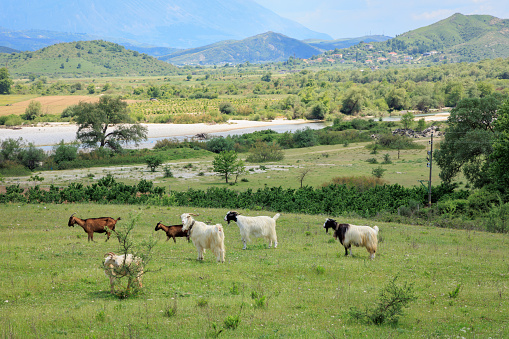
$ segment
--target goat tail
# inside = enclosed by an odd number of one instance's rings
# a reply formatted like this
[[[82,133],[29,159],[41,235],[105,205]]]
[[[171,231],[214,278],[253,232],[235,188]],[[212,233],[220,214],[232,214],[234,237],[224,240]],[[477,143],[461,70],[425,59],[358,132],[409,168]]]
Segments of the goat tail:
[[[121,217],[119,217],[115,220],[117,221],[122,220]]]
[[[280,217],[280,213],[277,213],[273,218],[274,222],[275,221]]]
[[[376,234],[380,233],[379,232],[379,230],[378,226],[375,225],[373,228]]]

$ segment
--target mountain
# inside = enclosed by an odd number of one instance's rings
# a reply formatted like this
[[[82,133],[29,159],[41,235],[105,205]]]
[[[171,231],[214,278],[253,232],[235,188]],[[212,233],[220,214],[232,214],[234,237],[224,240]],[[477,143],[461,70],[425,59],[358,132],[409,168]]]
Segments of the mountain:
[[[457,13],[448,18],[431,25],[408,32],[388,41],[389,45],[395,50],[405,51],[412,54],[429,52],[430,51],[439,51],[448,54],[459,61],[475,61],[488,58],[509,57],[509,19],[501,19],[488,15],[464,15]]]
[[[333,40],[329,40],[307,39],[302,41],[314,47],[324,50],[330,50],[346,48],[351,46],[356,45],[362,42],[366,43],[377,42],[382,42],[391,39],[391,37],[382,35],[369,35],[371,36],[366,36],[354,38],[346,38]]]
[[[251,63],[266,62],[274,62],[287,60],[291,55],[300,58],[308,58],[314,55],[321,54],[320,50],[303,42],[278,33],[268,32],[238,41],[234,40],[229,40],[197,48],[181,51],[159,59],[175,64],[218,64],[227,62],[232,63],[242,63],[248,61]]]
[[[187,48],[201,46],[219,41],[233,39],[241,39],[268,31],[275,31],[299,39],[331,39],[328,35],[315,32],[293,21],[281,17],[251,0],[110,0],[106,1],[94,0],[19,0],[15,1],[3,1],[0,13],[0,23],[9,30],[18,31],[43,30],[47,32],[59,32],[67,34],[81,34],[99,37],[116,42],[120,39],[160,47]],[[8,46],[12,48],[21,49],[16,46]],[[50,35],[49,39],[55,39]]]
[[[60,77],[90,77],[113,76],[156,76],[173,74],[177,71],[177,67],[136,51],[128,50],[117,44],[100,40],[84,41],[57,44],[46,47],[34,52],[25,52],[13,54],[0,54],[0,65],[7,65],[10,75],[16,78],[42,75]]]
[[[13,49],[9,47],[1,46],[0,44],[0,53],[18,53],[21,51]]]

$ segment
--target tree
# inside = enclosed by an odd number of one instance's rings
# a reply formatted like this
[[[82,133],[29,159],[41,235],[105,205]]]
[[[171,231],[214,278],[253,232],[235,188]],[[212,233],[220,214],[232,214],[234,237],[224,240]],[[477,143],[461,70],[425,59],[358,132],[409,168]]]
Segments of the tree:
[[[147,140],[147,128],[138,123],[134,123],[130,117],[127,104],[118,97],[102,96],[97,103],[86,103],[82,102],[73,109],[74,115],[78,128],[76,138],[87,147],[94,148],[98,146],[101,148],[108,147],[115,151],[120,151],[122,143],[126,144],[130,142],[134,142],[136,146],[143,140]]]
[[[261,79],[262,81],[269,82],[271,81],[271,76],[272,76],[270,72],[268,72],[262,76]]]
[[[151,172],[155,172],[156,168],[162,164],[163,162],[163,160],[161,156],[159,155],[150,155],[144,158],[145,162],[151,170]]]
[[[233,174],[238,173],[240,174],[244,169],[244,162],[238,158],[236,151],[223,151],[214,157],[213,164],[214,171],[218,173],[225,178],[226,183],[228,183],[228,178]]]
[[[393,88],[388,94],[386,98],[386,101],[390,111],[395,110],[401,110],[405,108],[406,107],[407,95],[406,90],[403,88]]]
[[[0,94],[10,94],[11,88],[11,87],[13,83],[12,79],[10,79],[9,73],[7,68],[3,67],[4,68],[0,68]]]
[[[352,115],[359,113],[362,109],[366,102],[366,98],[369,94],[367,89],[363,87],[351,87],[347,92],[342,102],[341,112]]]
[[[509,99],[498,110],[498,116],[494,124],[494,127],[496,132],[496,136],[493,143],[493,150],[489,157],[488,177],[492,179],[489,187],[502,193],[505,202],[509,201],[509,170],[508,172],[509,164]]]
[[[449,126],[445,134],[444,140],[440,145],[440,149],[434,152],[433,157],[437,165],[441,171],[439,175],[444,182],[448,183],[462,170],[467,180],[476,187],[482,187],[487,183],[488,177],[481,171],[484,165],[486,160],[492,152],[492,143],[495,136],[493,123],[497,120],[497,111],[500,101],[491,96],[484,98],[470,98],[461,100],[451,112],[448,121]]]
[[[77,157],[77,152],[80,146],[76,143],[70,144],[65,144],[63,139],[62,139],[59,144],[54,147],[53,150],[54,154],[53,158],[56,163],[66,162],[75,160]]]
[[[20,160],[20,154],[25,146],[23,139],[21,137],[17,139],[10,138],[3,140],[0,144],[0,154],[3,160],[16,161]]]
[[[25,111],[23,118],[26,120],[33,120],[37,117],[41,116],[42,114],[42,104],[38,101],[36,101],[32,100],[29,104]]]
[[[45,158],[46,157],[44,151],[41,149],[36,147],[33,143],[29,143],[27,148],[23,149],[20,154],[21,162],[23,165],[31,170],[33,170],[38,167],[40,162],[42,162]]]
[[[305,168],[300,171],[298,175],[298,179],[300,183],[300,184],[301,189],[303,187],[303,183],[305,176],[312,170],[309,168]]]
[[[414,116],[412,112],[406,112],[401,118],[401,122],[403,125],[404,129],[408,129],[411,128],[414,122]]]
[[[231,103],[229,102],[223,102],[219,104],[219,111],[224,114],[231,114],[235,113],[235,109]]]
[[[274,142],[272,143],[268,143],[258,140],[251,148],[249,151],[249,156],[247,157],[247,161],[252,162],[256,162],[277,161],[284,159],[284,154],[280,147]]]

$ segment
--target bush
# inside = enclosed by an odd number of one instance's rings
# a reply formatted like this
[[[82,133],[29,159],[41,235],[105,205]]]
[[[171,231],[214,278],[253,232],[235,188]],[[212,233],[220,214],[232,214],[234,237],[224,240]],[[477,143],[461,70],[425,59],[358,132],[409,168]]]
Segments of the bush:
[[[356,319],[368,324],[372,324],[381,325],[385,323],[393,324],[397,324],[399,318],[403,313],[403,308],[406,307],[411,302],[417,299],[413,292],[413,285],[405,283],[401,286],[396,285],[397,276],[381,290],[377,304],[371,307],[367,307],[362,311],[355,308],[351,308],[349,313],[352,318]]]
[[[276,144],[274,142],[269,144],[261,141],[259,141],[249,150],[249,154],[246,160],[250,162],[257,162],[278,161],[284,159],[284,154],[280,147]]]
[[[231,103],[229,102],[223,102],[219,104],[219,110],[221,113],[231,115],[235,113],[235,109]]]
[[[67,162],[72,161],[76,159],[78,154],[77,154],[79,146],[78,144],[74,144],[66,145],[62,139],[59,144],[53,148],[54,155],[52,159],[56,162],[55,163],[59,164],[63,162]]]

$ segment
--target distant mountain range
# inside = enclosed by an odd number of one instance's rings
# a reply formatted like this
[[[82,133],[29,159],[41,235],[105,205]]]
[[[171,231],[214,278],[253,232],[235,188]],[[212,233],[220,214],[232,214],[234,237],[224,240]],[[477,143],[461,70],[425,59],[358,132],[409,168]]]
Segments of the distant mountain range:
[[[300,58],[307,58],[322,53],[322,50],[300,41],[278,33],[268,32],[238,41],[230,40],[224,41],[199,48],[190,49],[173,53],[159,59],[175,64],[201,64],[242,63],[247,61],[252,63],[286,61],[291,55]]]
[[[274,31],[298,39],[332,39],[328,35],[313,31],[296,22],[281,17],[251,0],[106,0],[44,0],[19,0],[15,1],[3,1],[0,13],[0,23],[4,28],[0,36],[0,45],[21,50],[36,50],[42,47],[40,42],[51,43],[101,39],[123,44],[128,42],[134,46],[155,47],[188,48],[203,46],[223,40],[242,39],[269,31]],[[36,39],[35,43],[31,46],[28,39]]]

